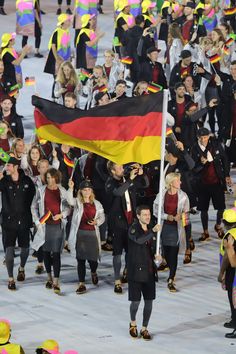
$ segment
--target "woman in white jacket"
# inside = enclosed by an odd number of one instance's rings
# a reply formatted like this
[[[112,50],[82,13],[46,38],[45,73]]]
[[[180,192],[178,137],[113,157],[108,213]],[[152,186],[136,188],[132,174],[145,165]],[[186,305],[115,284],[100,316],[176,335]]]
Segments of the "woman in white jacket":
[[[43,246],[43,254],[44,262],[48,277],[46,284],[47,289],[53,289],[55,293],[60,293],[59,278],[61,266],[61,252],[63,248],[64,242],[66,219],[70,212],[70,209],[66,199],[66,191],[60,184],[61,176],[60,172],[53,168],[49,168],[46,173],[46,184],[39,188],[33,201],[31,208],[34,223],[37,229],[32,246],[34,250],[38,251],[41,246]],[[53,277],[51,268],[53,268]]]
[[[78,294],[82,294],[86,292],[85,280],[86,270],[85,264],[87,259],[90,266],[92,283],[97,286],[98,282],[97,269],[101,250],[99,227],[105,220],[104,210],[100,202],[96,200],[93,192],[93,188],[89,180],[85,180],[81,182],[77,196],[77,198],[73,198],[73,191],[74,183],[70,178],[69,183],[69,189],[67,192],[67,200],[70,205],[74,207],[69,238],[69,244],[72,253],[76,249],[76,254],[78,269],[79,284],[76,293]]]
[[[180,189],[181,184],[180,177],[180,173],[169,173],[166,177],[165,181],[166,189],[163,194],[162,207],[163,212],[162,213],[163,225],[161,235],[162,248],[164,252],[164,256],[167,262],[167,264],[170,270],[168,280],[168,288],[170,292],[177,292],[174,282],[178,261],[178,255],[180,243],[180,238],[183,231],[184,233],[184,225],[188,222],[187,218],[189,215],[189,199],[186,193]],[[158,214],[158,205],[159,197],[157,194],[153,207],[153,213],[157,218]]]

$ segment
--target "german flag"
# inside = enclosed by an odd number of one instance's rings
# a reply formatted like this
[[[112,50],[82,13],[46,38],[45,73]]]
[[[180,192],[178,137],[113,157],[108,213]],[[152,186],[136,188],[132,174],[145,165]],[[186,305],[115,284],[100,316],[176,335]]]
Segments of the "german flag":
[[[121,63],[125,64],[130,65],[133,63],[133,58],[126,56],[128,57],[125,57],[120,60],[121,62]]]
[[[10,91],[8,94],[8,96],[13,97],[19,93],[19,89],[17,89]]]
[[[228,16],[230,16],[236,14],[236,7],[231,8],[225,9],[223,10],[225,15]]]
[[[40,137],[49,141],[57,143],[63,143],[72,146],[78,147],[95,153],[119,164],[123,164],[135,161],[144,164],[154,160],[160,159],[161,147],[161,137],[163,92],[156,94],[144,95],[140,97],[127,98],[104,106],[98,106],[86,111],[78,109],[71,109],[37,96],[32,96],[32,103],[35,107],[34,115],[37,133]]]
[[[184,227],[188,225],[189,223],[189,213],[185,212],[183,213],[182,214],[182,226]]]
[[[101,92],[108,92],[108,88],[104,85],[99,87],[98,86],[98,91]]]
[[[70,159],[67,154],[64,154],[64,159],[63,157],[64,162],[68,167],[72,167],[73,169],[74,165],[74,160]]]
[[[220,61],[221,60],[221,56],[219,54],[215,54],[215,55],[209,57],[210,63],[213,64],[214,64]]]
[[[148,86],[148,88],[147,88],[149,92],[156,93],[157,93],[163,89],[163,88],[162,86],[151,82]]]
[[[225,43],[225,46],[229,47],[230,46],[233,44],[234,40],[233,38],[229,38]]]
[[[188,69],[184,69],[181,74],[181,77],[182,79],[186,77],[189,73]]]
[[[230,48],[228,46],[224,45],[223,48],[223,50],[224,54],[229,55],[230,53]]]
[[[48,219],[49,219],[52,214],[51,211],[46,212],[48,213],[44,213],[46,214],[42,216],[39,220],[39,221],[41,225],[45,224]]]
[[[25,80],[25,85],[27,86],[31,86],[35,85],[36,82],[35,77],[26,77]]]

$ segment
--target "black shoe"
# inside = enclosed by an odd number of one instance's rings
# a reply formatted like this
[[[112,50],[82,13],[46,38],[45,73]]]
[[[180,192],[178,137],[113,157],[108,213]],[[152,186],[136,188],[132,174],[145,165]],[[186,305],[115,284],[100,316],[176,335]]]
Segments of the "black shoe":
[[[113,249],[112,245],[108,244],[110,243],[106,243],[101,245],[101,249],[104,251],[112,251]]]
[[[50,280],[48,280],[45,285],[46,288],[48,289],[52,289],[53,285],[53,282]]]
[[[235,325],[233,321],[231,319],[229,322],[225,322],[223,326],[226,328],[230,328],[234,329],[235,327]]]
[[[62,12],[61,8],[58,8],[56,14],[56,15],[60,15]]]
[[[103,10],[101,6],[102,5],[98,6],[97,11],[98,9],[99,14],[104,14]]]
[[[220,239],[224,239],[223,238],[225,234],[224,230],[221,226],[216,224],[214,227],[214,231],[215,230],[217,234]]]
[[[151,340],[152,338],[150,334],[147,329],[146,329],[142,331],[141,329],[140,334],[141,338],[143,338],[145,340]]]
[[[3,7],[1,8],[0,9],[0,14],[3,15],[7,15],[7,14],[4,9]]]
[[[138,338],[138,333],[136,324],[135,326],[131,325],[131,322],[129,328],[129,333],[132,338]]]
[[[12,280],[8,282],[8,289],[13,291],[17,289],[16,288],[15,282],[16,281]]]
[[[80,284],[77,290],[76,289],[76,294],[78,294],[78,295],[86,293],[87,290],[85,285],[84,284]]]
[[[170,269],[169,268],[167,264],[161,263],[157,270],[158,270],[158,272],[166,271]]]
[[[234,331],[230,333],[225,334],[225,337],[228,338],[232,339],[236,339],[236,329],[234,329]]]
[[[59,294],[60,294],[61,291],[59,285],[52,284],[54,285],[52,286],[54,291],[54,293]]]
[[[43,15],[47,14],[46,13],[46,12],[42,10],[39,12]]]
[[[201,237],[199,239],[200,242],[204,242],[209,240],[210,238],[209,234],[205,232],[203,233],[202,233]]]
[[[43,58],[44,56],[43,55],[39,53],[35,53],[34,56],[35,57],[39,58]]]
[[[173,281],[173,280],[170,279],[168,282],[167,288],[168,286],[169,291],[175,293],[173,292],[177,292],[177,290]]]
[[[91,273],[91,275],[92,283],[95,285],[99,284],[98,283],[98,278],[97,273]]]
[[[66,13],[67,14],[72,15],[72,12],[70,8],[67,8]]]
[[[184,261],[183,259],[183,264],[187,264],[191,263],[192,259],[192,255],[191,250],[189,254],[189,252],[185,252]]]
[[[122,294],[123,290],[121,286],[121,284],[115,284],[114,288],[114,292],[117,294]]]
[[[25,54],[24,59],[27,59],[28,57],[28,55],[26,55]]]
[[[20,282],[25,280],[25,271],[24,270],[20,270],[20,267],[18,270],[17,281],[21,281]]]
[[[35,274],[40,275],[44,272],[44,267],[42,266],[37,266],[36,271],[35,269]]]

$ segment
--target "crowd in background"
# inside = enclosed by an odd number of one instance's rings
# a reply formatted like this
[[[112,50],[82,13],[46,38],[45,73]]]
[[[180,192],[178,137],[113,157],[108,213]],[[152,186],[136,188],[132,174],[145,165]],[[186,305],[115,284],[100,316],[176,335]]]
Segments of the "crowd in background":
[[[139,1],[119,0],[114,2],[114,41],[104,52],[104,62],[98,65],[97,60],[99,44],[105,34],[97,28],[97,15],[103,13],[102,1],[87,1],[88,5],[86,12],[80,6],[80,2],[76,0],[73,12],[68,0],[66,14],[61,11],[62,1],[58,1],[57,26],[50,38],[44,72],[54,76],[51,99],[67,108],[87,110],[96,106],[108,105],[116,101],[152,94],[169,88],[168,111],[174,119],[171,136],[167,138],[165,160],[165,188],[162,202],[161,245],[162,262],[156,267],[155,262],[155,234],[161,227],[156,225],[159,203],[160,160],[141,165],[135,161],[123,166],[117,164],[91,152],[63,144],[56,144],[36,135],[34,142],[26,146],[24,139],[24,125],[20,114],[16,109],[16,102],[23,83],[20,63],[32,52],[26,41],[31,34],[35,37],[35,57],[41,59],[40,46],[42,32],[42,15],[39,0],[31,1],[33,18],[29,33],[23,24],[17,21],[17,35],[22,35],[22,50],[18,53],[14,47],[16,33],[3,33],[1,44],[0,79],[0,148],[9,155],[10,159],[6,161],[3,155],[0,189],[2,193],[2,231],[9,290],[16,290],[16,283],[13,272],[16,239],[21,250],[17,281],[25,281],[25,269],[30,247],[34,249],[38,262],[35,274],[47,273],[46,287],[60,293],[61,252],[63,248],[68,252],[76,255],[79,283],[75,293],[80,295],[86,293],[86,260],[90,267],[92,284],[97,285],[99,281],[99,262],[102,251],[113,251],[114,290],[115,294],[123,294],[122,283],[128,282],[131,320],[130,335],[137,338],[136,315],[142,293],[145,301],[144,314],[141,336],[145,339],[152,339],[147,329],[155,293],[155,283],[157,279],[157,271],[168,271],[167,287],[170,292],[177,292],[175,280],[178,263],[178,254],[181,247],[185,247],[184,265],[191,263],[195,245],[191,221],[191,214],[198,214],[202,225],[202,234],[198,241],[203,242],[210,240],[208,213],[211,201],[216,212],[214,227],[216,237],[223,238],[225,234],[222,219],[227,222],[224,216],[226,193],[232,194],[234,186],[230,175],[236,164],[236,1],[153,1],[147,0]],[[236,311],[232,301],[232,283],[236,268],[230,266],[230,275],[226,280],[232,316],[229,327],[234,329],[228,338],[236,338]],[[0,1],[0,14],[5,15],[4,5]],[[125,263],[121,272],[123,250],[125,254]],[[70,35],[71,25],[74,29],[74,39]],[[143,288],[136,286],[145,283]],[[236,219],[230,222],[235,225]]]

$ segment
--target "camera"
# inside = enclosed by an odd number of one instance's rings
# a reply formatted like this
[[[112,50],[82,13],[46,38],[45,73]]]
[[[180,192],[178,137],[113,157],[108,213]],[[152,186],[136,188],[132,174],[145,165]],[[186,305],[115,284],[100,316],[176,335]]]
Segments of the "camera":
[[[227,184],[227,192],[232,195],[233,193],[234,195],[234,191],[232,186],[228,186]]]
[[[156,32],[156,28],[155,27],[151,27],[148,29],[148,33],[155,33]]]

